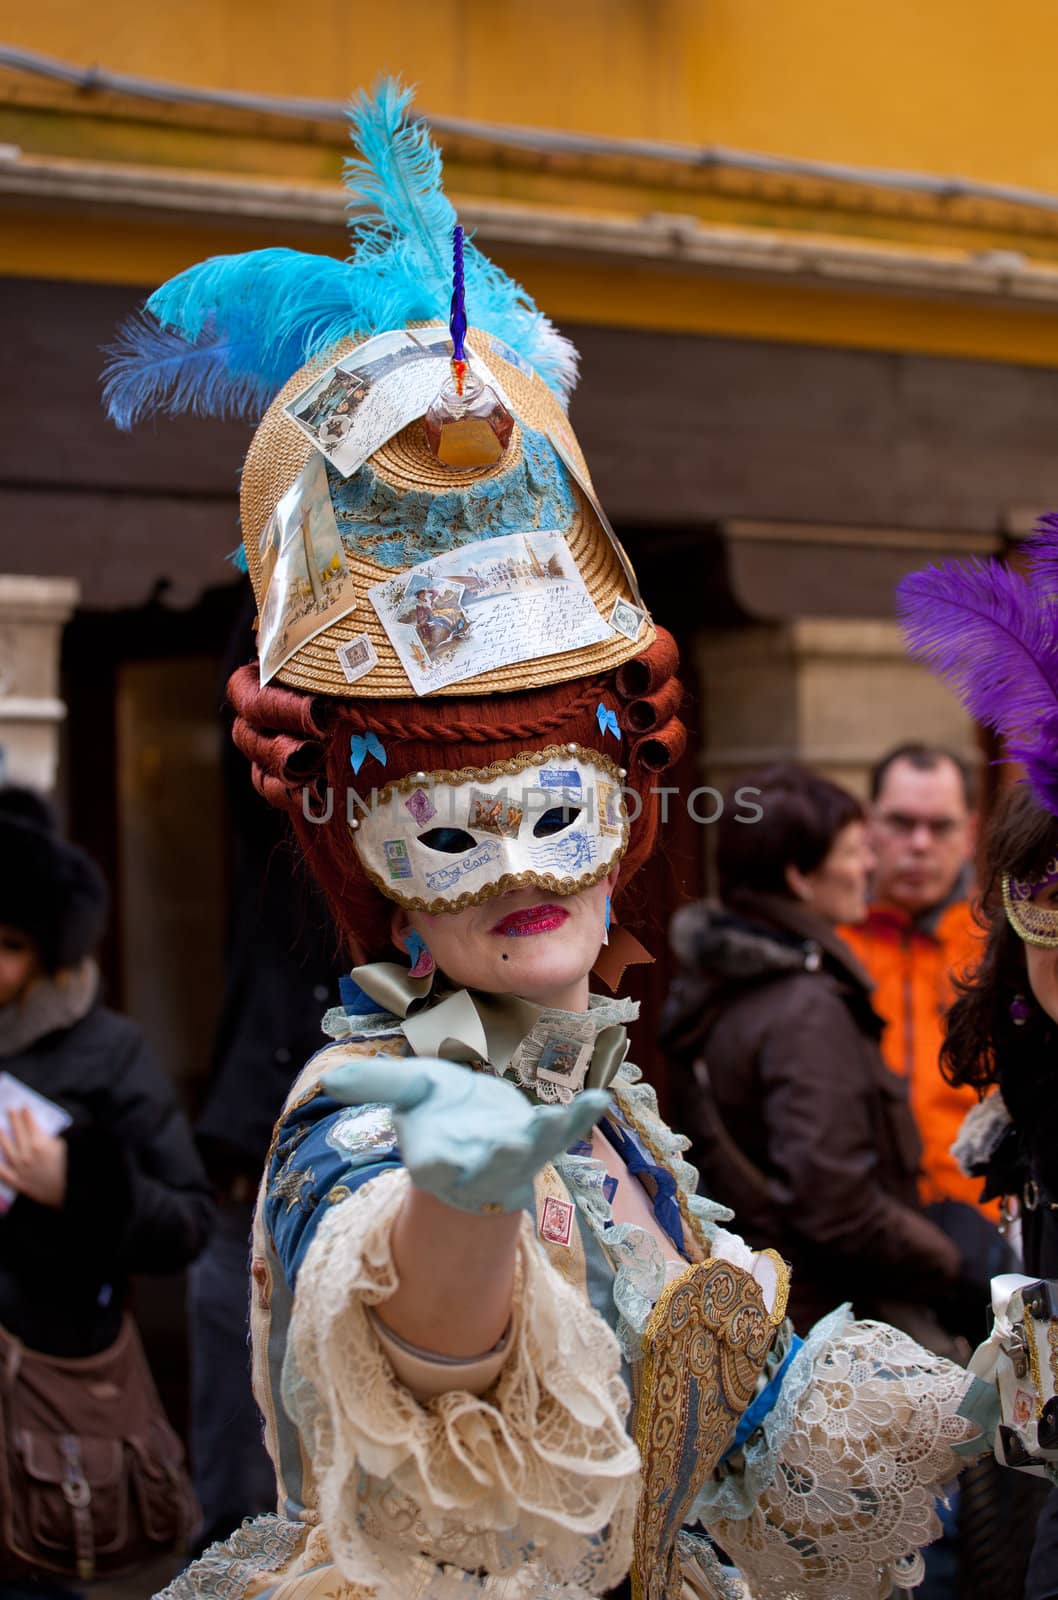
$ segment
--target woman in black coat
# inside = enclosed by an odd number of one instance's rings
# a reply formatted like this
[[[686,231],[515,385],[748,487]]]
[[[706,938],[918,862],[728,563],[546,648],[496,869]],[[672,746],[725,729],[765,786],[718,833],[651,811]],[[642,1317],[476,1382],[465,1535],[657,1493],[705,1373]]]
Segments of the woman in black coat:
[[[91,956],[103,929],[107,901],[103,879],[88,857],[57,835],[48,807],[30,791],[0,788],[0,1071],[67,1113],[68,1126],[49,1134],[32,1109],[16,1108],[0,1118],[0,1184],[6,1185],[6,1207],[0,1215],[0,1325],[33,1349],[61,1357],[91,1356],[107,1348],[118,1336],[130,1273],[170,1273],[186,1266],[204,1245],[212,1215],[212,1197],[183,1113],[135,1024],[99,1004],[97,970]],[[11,1587],[0,1578],[0,1600],[24,1593],[42,1596],[70,1592],[47,1580]]]
[[[663,1018],[663,1039],[676,1066],[674,1094],[708,1193],[734,1210],[750,1243],[772,1240],[794,1267],[789,1313],[803,1333],[836,1301],[851,1299],[858,1314],[888,1320],[942,1355],[958,1355],[958,1346],[934,1313],[935,1302],[952,1294],[965,1269],[960,1251],[918,1205],[917,1177],[921,1148],[904,1081],[888,1070],[878,1046],[883,1024],[871,1005],[872,981],[837,934],[838,925],[863,919],[870,862],[861,805],[851,794],[807,769],[788,762],[747,777],[716,828],[716,864],[722,901],[686,906],[673,919],[672,944],[680,963]],[[733,801],[754,795],[761,817],[741,816]],[[974,1305],[988,1290],[983,1280]]]

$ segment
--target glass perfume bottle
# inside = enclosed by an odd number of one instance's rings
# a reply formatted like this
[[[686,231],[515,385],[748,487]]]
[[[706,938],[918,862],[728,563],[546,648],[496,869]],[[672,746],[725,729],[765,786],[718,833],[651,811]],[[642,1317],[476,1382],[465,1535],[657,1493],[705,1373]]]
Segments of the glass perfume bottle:
[[[480,380],[470,367],[465,348],[467,324],[464,299],[463,230],[457,224],[453,236],[453,291],[450,322],[453,350],[450,374],[424,416],[424,432],[429,447],[440,464],[454,469],[491,466],[501,458],[510,441],[514,419],[494,389]]]

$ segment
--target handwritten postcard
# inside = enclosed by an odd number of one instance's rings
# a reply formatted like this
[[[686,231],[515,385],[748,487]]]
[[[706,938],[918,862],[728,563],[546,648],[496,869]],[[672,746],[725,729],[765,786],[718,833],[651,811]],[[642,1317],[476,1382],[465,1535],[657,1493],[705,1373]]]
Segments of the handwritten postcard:
[[[477,541],[424,562],[369,589],[368,596],[417,694],[427,694],[504,665],[567,652],[613,637],[610,629],[591,599],[561,532],[536,531]]]
[[[344,477],[352,475],[378,449],[411,422],[423,416],[449,375],[452,345],[447,327],[440,325],[411,330],[393,330],[372,337],[332,365],[283,409]],[[467,351],[471,370],[505,400],[502,387],[481,358]]]
[[[330,498],[325,460],[314,453],[291,489],[280,500],[261,535],[260,546],[266,585],[260,615],[258,634],[261,682],[267,684],[303,643],[354,609],[357,602],[354,583],[345,559]]]
[[[567,471],[587,498],[619,561],[631,594],[643,617],[647,616],[640,592],[636,575],[629,558],[614,530],[605,511],[591,486],[578,465],[571,447],[572,435],[557,420],[548,425],[547,436]],[[611,627],[617,628],[617,623],[611,621]]]

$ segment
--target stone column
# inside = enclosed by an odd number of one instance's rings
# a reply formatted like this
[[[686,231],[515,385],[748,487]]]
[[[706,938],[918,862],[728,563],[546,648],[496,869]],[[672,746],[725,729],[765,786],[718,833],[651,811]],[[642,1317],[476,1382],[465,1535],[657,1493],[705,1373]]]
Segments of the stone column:
[[[974,726],[953,695],[926,669],[908,658],[897,623],[885,620],[853,620],[808,616],[736,630],[702,634],[698,651],[703,727],[703,781],[720,787],[749,768],[777,760],[796,758],[865,797],[870,767],[889,747],[912,740],[941,744],[975,762],[981,759]]]
[[[66,708],[59,695],[60,635],[79,601],[79,585],[73,578],[0,575],[0,781],[20,783],[51,793],[56,783],[60,727]]]

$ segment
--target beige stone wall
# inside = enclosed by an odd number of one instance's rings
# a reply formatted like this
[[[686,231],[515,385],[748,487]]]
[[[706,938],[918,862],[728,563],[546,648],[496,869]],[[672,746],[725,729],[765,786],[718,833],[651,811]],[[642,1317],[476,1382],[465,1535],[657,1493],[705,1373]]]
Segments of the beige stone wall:
[[[864,796],[871,766],[888,748],[910,739],[942,744],[976,762],[981,759],[974,726],[953,695],[927,670],[909,659],[896,622],[804,617],[786,623],[759,625],[739,631],[702,634],[697,652],[703,725],[702,780],[720,787],[749,768],[772,760],[797,759],[810,765]]]
[[[0,575],[0,780],[20,782],[50,793],[55,789],[60,729],[66,711],[59,694],[61,631],[79,601],[79,586],[73,578]]]

